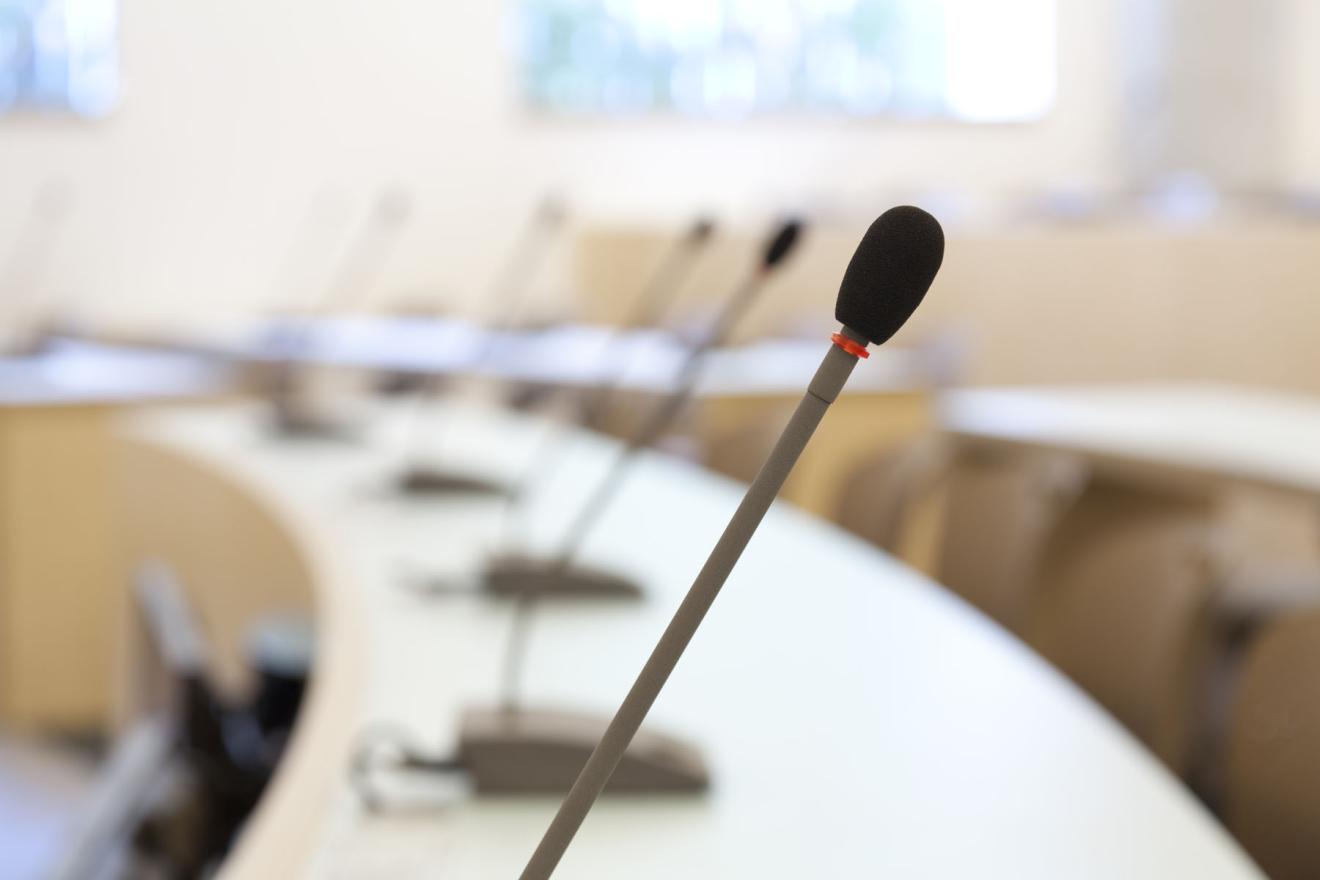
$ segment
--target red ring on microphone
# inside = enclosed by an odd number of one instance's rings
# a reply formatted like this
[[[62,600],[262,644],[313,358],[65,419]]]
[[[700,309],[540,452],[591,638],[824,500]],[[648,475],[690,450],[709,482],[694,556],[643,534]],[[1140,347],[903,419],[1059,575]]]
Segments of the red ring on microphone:
[[[869,352],[865,345],[859,343],[841,333],[836,332],[831,336],[831,341],[846,352],[860,358],[864,359],[869,358]]]

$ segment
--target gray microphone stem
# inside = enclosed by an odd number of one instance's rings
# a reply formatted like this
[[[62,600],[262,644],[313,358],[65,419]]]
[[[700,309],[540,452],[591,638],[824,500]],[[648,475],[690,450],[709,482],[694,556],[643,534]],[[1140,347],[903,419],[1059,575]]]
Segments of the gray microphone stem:
[[[663,433],[674,423],[692,397],[706,358],[712,349],[726,338],[734,325],[755,299],[767,276],[767,271],[761,270],[750,276],[731,298],[713,325],[687,354],[676,382],[675,390],[661,401],[612,461],[608,469],[567,529],[552,564],[561,571],[569,568],[581,547],[617,492],[637,454],[655,444]],[[523,589],[516,598],[503,667],[502,703],[507,711],[515,711],[520,701],[521,680],[532,612],[538,597],[536,589]]]
[[[742,501],[584,767],[522,873],[521,880],[549,880],[590,809],[608,781],[659,694],[831,403],[837,398],[859,357],[833,344],[771,454],[751,484]],[[845,326],[843,333],[864,347],[868,342]]]
[[[587,397],[578,415],[580,423],[590,428],[610,409],[619,390],[628,366],[626,355],[627,332],[654,324],[661,312],[667,295],[679,287],[687,277],[704,242],[687,237],[677,247],[670,251],[646,286],[630,313],[609,335],[604,343],[601,364],[605,378]],[[556,453],[566,447],[561,432],[552,430],[546,433],[540,444],[529,458],[530,462],[509,498],[505,513],[505,532],[513,522],[513,515],[520,502],[530,494],[533,483],[555,469]]]
[[[492,318],[470,362],[470,368],[480,369],[490,362],[501,340],[515,329],[524,316],[533,282],[537,277],[550,251],[551,235],[562,222],[557,218],[551,223],[539,215],[527,226],[514,247],[511,258],[505,262],[491,290],[499,311]],[[415,463],[422,459],[426,441],[435,439],[423,416],[439,396],[444,386],[444,375],[433,373],[424,377],[413,411],[411,438],[408,444],[409,456]]]

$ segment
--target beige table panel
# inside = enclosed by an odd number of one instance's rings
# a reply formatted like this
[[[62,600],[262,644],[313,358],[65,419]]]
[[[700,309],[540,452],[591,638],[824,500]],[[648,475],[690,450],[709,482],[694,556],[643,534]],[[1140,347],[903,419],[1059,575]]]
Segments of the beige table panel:
[[[109,427],[112,414],[105,406],[72,406],[0,408],[0,719],[21,729],[100,730],[111,715],[114,628],[122,592],[116,581],[122,569],[112,528]]]

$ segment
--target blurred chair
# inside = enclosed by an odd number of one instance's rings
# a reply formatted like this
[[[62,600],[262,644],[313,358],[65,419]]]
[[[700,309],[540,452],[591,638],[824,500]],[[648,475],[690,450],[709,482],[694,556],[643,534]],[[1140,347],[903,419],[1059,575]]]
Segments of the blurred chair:
[[[1057,522],[1084,489],[1088,476],[1084,463],[1074,457],[1053,453],[994,449],[980,446],[963,446],[955,450],[947,478],[944,527],[936,573],[939,581],[1014,632],[1021,633],[1030,616],[1037,562]]]
[[[1257,627],[1282,614],[1320,605],[1320,511],[1311,499],[1301,499],[1264,492],[1238,492],[1225,503],[1224,520],[1234,537],[1232,565],[1226,567],[1220,608],[1227,624],[1247,637]]]
[[[732,427],[713,433],[705,439],[700,454],[702,462],[709,469],[744,483],[750,483],[771,452],[791,412],[791,408],[780,405],[767,405],[764,409]]]
[[[134,876],[131,843],[132,834],[150,810],[166,778],[175,740],[174,727],[166,717],[152,716],[141,721],[118,737],[110,755],[98,770],[96,783],[82,799],[69,832],[61,841],[60,858],[53,869],[42,875],[49,880],[87,880]]]
[[[1104,705],[1176,773],[1187,774],[1202,745],[1204,711],[1214,666],[1217,573],[1211,501],[1201,496],[1093,482],[1058,524],[1040,561],[1027,639],[1036,649]]]
[[[1279,618],[1260,632],[1247,650],[1230,713],[1224,756],[1224,816],[1233,833],[1273,880],[1310,880],[1320,876],[1320,751],[1320,611],[1313,610]]]
[[[924,436],[884,451],[864,462],[846,477],[835,516],[836,523],[891,554],[899,553],[905,529],[914,506],[929,496],[943,475],[948,463],[947,446],[939,436]]]
[[[254,808],[274,770],[279,754],[268,747],[268,740],[249,705],[223,698],[212,684],[209,666],[210,648],[181,587],[167,567],[152,564],[143,568],[136,583],[138,603],[152,644],[173,690],[170,713],[177,728],[173,751],[174,784],[139,829],[134,840],[144,856],[173,876],[203,876],[223,857],[246,818]]]

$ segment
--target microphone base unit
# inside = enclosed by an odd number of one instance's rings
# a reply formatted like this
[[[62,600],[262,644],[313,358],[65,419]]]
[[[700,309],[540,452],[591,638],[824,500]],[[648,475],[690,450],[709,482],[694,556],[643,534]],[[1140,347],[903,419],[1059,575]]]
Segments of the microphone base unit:
[[[467,710],[461,721],[458,758],[476,792],[483,795],[526,794],[562,795],[568,791],[606,728],[610,718],[568,711],[495,708]],[[710,788],[710,774],[700,751],[690,743],[667,734],[643,728],[632,741],[609,784],[605,794],[699,794]]]
[[[583,599],[637,600],[644,596],[644,590],[638,582],[623,574],[589,566],[566,565],[557,560],[511,554],[492,558],[481,575],[480,587],[482,592],[494,598],[511,599],[532,595],[536,600]]]
[[[512,493],[511,487],[505,483],[475,475],[432,466],[413,466],[399,474],[395,481],[395,487],[399,494],[412,497],[488,496],[509,497]]]
[[[278,406],[274,408],[270,424],[271,433],[281,440],[296,441],[325,441],[345,443],[357,443],[361,441],[360,429],[355,424],[330,417],[306,412],[298,412],[290,408]]]
[[[558,392],[556,386],[539,382],[519,382],[511,384],[504,394],[504,402],[511,409],[518,412],[532,412],[545,405],[548,400]]]
[[[390,370],[382,373],[375,379],[373,386],[376,393],[384,397],[395,398],[434,392],[439,383],[438,378],[428,374],[411,371],[398,371]]]

